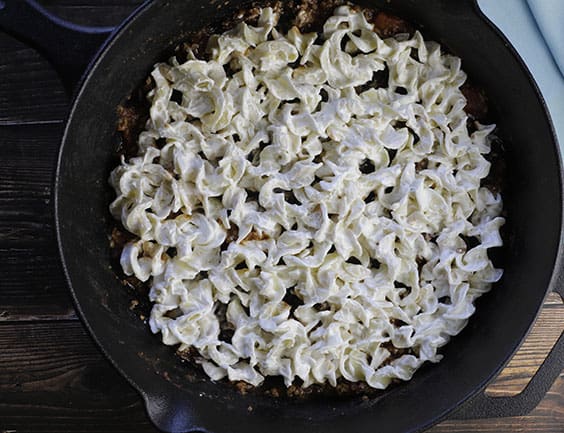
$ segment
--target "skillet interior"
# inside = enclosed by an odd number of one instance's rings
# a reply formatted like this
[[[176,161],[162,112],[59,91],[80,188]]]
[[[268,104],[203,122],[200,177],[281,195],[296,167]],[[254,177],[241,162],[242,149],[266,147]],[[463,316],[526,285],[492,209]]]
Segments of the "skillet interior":
[[[108,214],[107,207],[112,197],[106,182],[114,160],[116,107],[147,76],[155,62],[185,38],[187,33],[228,15],[227,10],[244,7],[249,1],[232,1],[230,5],[195,0],[183,2],[155,1],[130,20],[108,46],[85,81],[72,110],[61,150],[56,189],[57,224],[64,264],[77,304],[88,327],[111,360],[146,398],[150,414],[169,430],[181,431],[190,426],[216,431],[251,432],[286,431],[289,425],[297,432],[320,428],[329,431],[342,431],[344,427],[356,431],[410,431],[428,426],[480,388],[501,368],[526,334],[541,305],[548,287],[557,253],[561,219],[561,192],[558,150],[541,101],[523,68],[492,29],[472,9],[472,0],[426,2],[425,6],[415,0],[357,1],[360,6],[385,8],[421,26],[426,38],[438,40],[463,59],[463,68],[487,93],[506,146],[508,186],[504,198],[509,219],[505,229],[504,279],[494,290],[479,301],[478,309],[467,328],[444,349],[445,358],[439,365],[422,368],[410,382],[386,391],[378,398],[369,401],[355,400],[300,403],[250,395],[241,396],[230,387],[211,383],[179,363],[172,349],[164,346],[129,309],[129,297],[109,267]]]

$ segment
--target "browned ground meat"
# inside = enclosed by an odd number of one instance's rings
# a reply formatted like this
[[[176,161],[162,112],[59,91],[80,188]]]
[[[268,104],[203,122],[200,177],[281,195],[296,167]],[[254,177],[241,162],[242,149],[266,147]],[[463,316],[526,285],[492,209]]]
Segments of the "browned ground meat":
[[[121,134],[121,140],[120,145],[117,150],[118,154],[123,155],[127,158],[134,156],[138,153],[138,147],[137,140],[140,133],[144,128],[149,115],[150,104],[147,100],[147,94],[154,86],[152,78],[148,78],[133,94],[126,98],[122,104],[117,107],[118,122],[116,130]]]
[[[397,34],[406,33],[411,35],[414,31],[414,27],[408,22],[398,17],[386,12],[381,11],[368,16],[369,22],[373,23],[377,32],[383,37],[391,37]]]
[[[252,392],[265,394],[274,397],[287,397],[300,399],[331,396],[338,397],[361,396],[365,399],[380,393],[363,382],[352,383],[340,378],[336,387],[328,385],[313,385],[303,389],[298,380],[291,387],[286,387],[280,377],[267,377],[263,385],[255,387],[244,382],[231,383],[240,393],[245,394]],[[273,1],[261,2],[262,6],[272,6],[281,14],[280,27],[285,30],[295,25],[303,32],[320,31],[324,22],[330,17],[337,6],[350,3],[340,0],[296,0],[287,2]],[[118,120],[117,129],[122,139],[117,152],[127,158],[138,154],[137,139],[148,118],[149,104],[145,97],[154,84],[150,78],[117,108]],[[148,292],[151,282],[143,283],[133,277],[125,277],[119,264],[119,257],[125,244],[137,238],[124,230],[120,223],[115,223],[111,230],[112,264],[121,282],[131,290],[135,298],[130,306],[143,320],[149,315],[151,306],[148,300]],[[180,61],[184,61],[189,48],[198,58],[206,59],[207,55],[205,48],[210,35],[228,30],[240,22],[256,23],[261,9],[256,5],[246,10],[240,11],[228,19],[205,28],[191,35],[185,43],[176,48],[175,54]],[[367,19],[375,25],[375,30],[383,37],[390,37],[400,33],[413,34],[415,27],[410,23],[387,12],[364,9]],[[474,130],[473,121],[485,121],[488,114],[488,105],[484,92],[478,87],[472,84],[465,84],[461,89],[468,101],[465,110],[470,117],[469,130]],[[493,191],[500,191],[504,174],[504,166],[502,162],[502,147],[500,141],[488,157],[492,164],[492,172],[484,184]],[[233,327],[227,320],[220,305],[216,313],[220,319],[221,332],[220,337],[223,341],[230,341],[233,334]],[[177,351],[178,357],[194,368],[200,368],[198,364],[199,354],[195,349],[190,348],[183,351]],[[414,353],[412,349],[397,348],[390,342],[383,345],[391,354],[383,363],[388,364],[401,356]],[[365,86],[370,87],[381,87],[386,85],[388,80],[386,69]],[[238,227],[233,227],[228,230],[228,234],[222,249],[226,249],[229,244],[238,238]],[[302,301],[289,291],[284,300],[293,308],[297,307]],[[259,232],[251,232],[243,241],[265,239]],[[417,163],[417,170],[425,169],[429,161],[425,159]],[[319,310],[329,309],[330,305],[318,305]],[[169,256],[176,252],[168,251]]]
[[[465,109],[466,113],[473,119],[480,121],[482,121],[486,119],[488,115],[488,108],[487,99],[483,90],[471,83],[467,82],[460,88],[467,101]]]

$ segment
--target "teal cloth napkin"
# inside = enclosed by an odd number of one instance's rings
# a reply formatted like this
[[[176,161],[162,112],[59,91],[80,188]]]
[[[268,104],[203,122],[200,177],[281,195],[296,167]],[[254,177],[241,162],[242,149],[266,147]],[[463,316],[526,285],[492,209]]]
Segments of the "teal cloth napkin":
[[[564,0],[527,0],[530,9],[549,49],[563,76],[564,76]]]

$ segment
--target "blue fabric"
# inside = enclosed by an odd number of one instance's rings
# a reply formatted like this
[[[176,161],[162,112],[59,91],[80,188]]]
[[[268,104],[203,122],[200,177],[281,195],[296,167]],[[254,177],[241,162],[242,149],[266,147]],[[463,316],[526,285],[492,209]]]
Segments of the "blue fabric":
[[[560,0],[527,0],[532,13],[545,40],[563,76],[564,76],[564,1]]]
[[[478,0],[480,8],[485,15],[503,32],[524,60],[538,85],[547,103],[557,134],[562,153],[564,153],[564,79],[541,33],[530,8],[526,0]],[[540,4],[554,4],[558,7],[550,10],[564,10],[564,0],[535,0]],[[560,21],[559,31],[564,35],[564,22]]]

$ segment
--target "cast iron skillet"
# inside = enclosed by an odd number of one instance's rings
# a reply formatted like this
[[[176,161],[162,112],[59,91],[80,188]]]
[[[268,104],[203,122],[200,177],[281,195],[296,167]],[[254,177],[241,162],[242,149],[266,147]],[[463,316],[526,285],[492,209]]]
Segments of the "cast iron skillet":
[[[247,5],[248,0],[233,0],[229,3],[199,0],[155,1],[144,4],[112,34],[86,69],[88,61],[108,34],[108,29],[91,29],[74,26],[54,18],[32,1],[0,0],[0,27],[42,48],[71,89],[86,67],[75,94],[62,142],[55,185],[56,225],[62,260],[80,316],[108,358],[143,396],[150,418],[163,430],[178,432],[200,430],[219,433],[306,432],[407,432],[424,430],[450,414],[461,418],[523,414],[534,407],[564,366],[564,335],[558,342],[532,383],[515,399],[492,399],[483,394],[484,387],[505,365],[531,327],[547,293],[552,289],[564,294],[561,250],[562,196],[561,169],[558,145],[543,101],[530,74],[508,42],[479,11],[475,0],[357,0],[361,6],[383,7],[421,26],[427,36],[443,43],[464,60],[464,70],[486,90],[507,148],[508,184],[504,199],[509,218],[506,227],[503,280],[492,292],[481,299],[468,327],[445,348],[442,363],[421,369],[411,381],[391,389],[370,400],[298,402],[237,393],[229,386],[212,382],[190,372],[129,310],[129,298],[110,268],[107,229],[109,221],[108,204],[112,197],[106,182],[113,164],[117,105],[147,76],[155,62],[185,38],[185,34],[228,15],[227,11]]]

